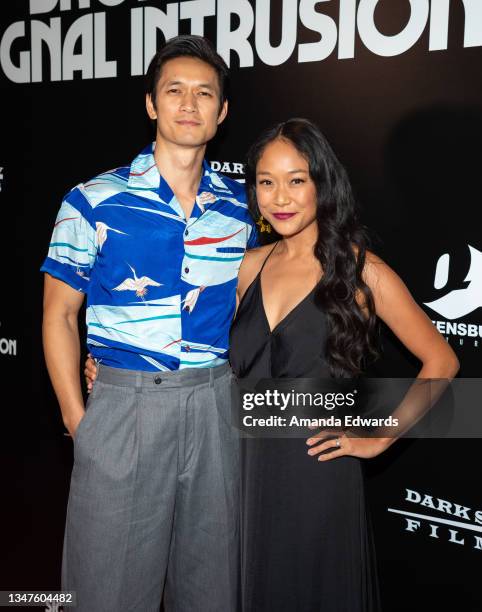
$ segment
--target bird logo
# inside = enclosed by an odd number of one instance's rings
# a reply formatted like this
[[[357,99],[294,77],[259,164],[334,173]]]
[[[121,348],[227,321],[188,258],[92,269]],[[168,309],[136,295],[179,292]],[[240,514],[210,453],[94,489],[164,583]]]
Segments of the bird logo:
[[[133,274],[133,278],[126,278],[123,282],[113,289],[115,291],[135,291],[136,296],[141,298],[143,300],[148,290],[147,287],[150,286],[158,287],[163,285],[146,276],[138,278],[135,270],[130,264],[127,264],[131,270]]]
[[[482,252],[469,245],[471,257],[470,268],[463,282],[469,282],[467,287],[450,291],[438,299],[424,304],[447,319],[452,320],[462,317],[472,312],[482,305]],[[441,289],[447,284],[450,259],[449,254],[442,254],[437,262],[435,280],[434,285],[436,289]]]
[[[102,245],[106,242],[108,236],[107,232],[109,230],[119,234],[127,235],[126,233],[108,226],[102,222],[96,222],[96,234],[99,253],[102,249]]]

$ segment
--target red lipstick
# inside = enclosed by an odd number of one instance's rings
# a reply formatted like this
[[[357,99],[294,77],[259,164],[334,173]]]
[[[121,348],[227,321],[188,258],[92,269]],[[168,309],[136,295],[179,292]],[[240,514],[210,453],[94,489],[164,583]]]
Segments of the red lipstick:
[[[278,220],[287,220],[292,218],[296,213],[273,213],[273,216]]]

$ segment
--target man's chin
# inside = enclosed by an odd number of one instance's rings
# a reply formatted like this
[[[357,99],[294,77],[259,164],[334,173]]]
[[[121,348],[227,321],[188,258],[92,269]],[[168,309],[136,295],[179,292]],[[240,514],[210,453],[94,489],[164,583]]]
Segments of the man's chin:
[[[213,138],[204,134],[186,133],[181,134],[177,133],[173,134],[166,138],[166,136],[161,133],[161,138],[169,141],[173,144],[184,147],[199,147],[204,146]]]
[[[194,138],[191,139],[186,138],[182,139],[177,139],[174,144],[177,144],[183,147],[201,147],[207,145],[208,141],[208,140],[204,139]]]

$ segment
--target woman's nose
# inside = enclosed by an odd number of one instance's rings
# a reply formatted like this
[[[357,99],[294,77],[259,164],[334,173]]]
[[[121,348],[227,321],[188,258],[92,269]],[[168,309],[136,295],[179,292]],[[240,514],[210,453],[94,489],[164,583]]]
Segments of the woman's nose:
[[[282,188],[278,188],[275,193],[275,198],[274,200],[276,205],[281,206],[285,206],[289,204],[290,203],[290,199],[289,195],[286,191],[286,190]]]

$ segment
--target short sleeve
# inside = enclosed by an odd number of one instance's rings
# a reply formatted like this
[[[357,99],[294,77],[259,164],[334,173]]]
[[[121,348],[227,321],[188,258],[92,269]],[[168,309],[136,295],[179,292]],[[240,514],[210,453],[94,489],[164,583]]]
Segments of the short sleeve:
[[[259,238],[256,225],[250,216],[248,224],[248,229],[249,235],[247,243],[247,250],[252,249],[257,247],[260,245]]]
[[[87,292],[90,275],[96,256],[96,233],[92,218],[92,207],[86,196],[83,185],[79,185],[65,196],[57,216],[49,246],[48,254],[40,270],[62,281],[78,291]]]

